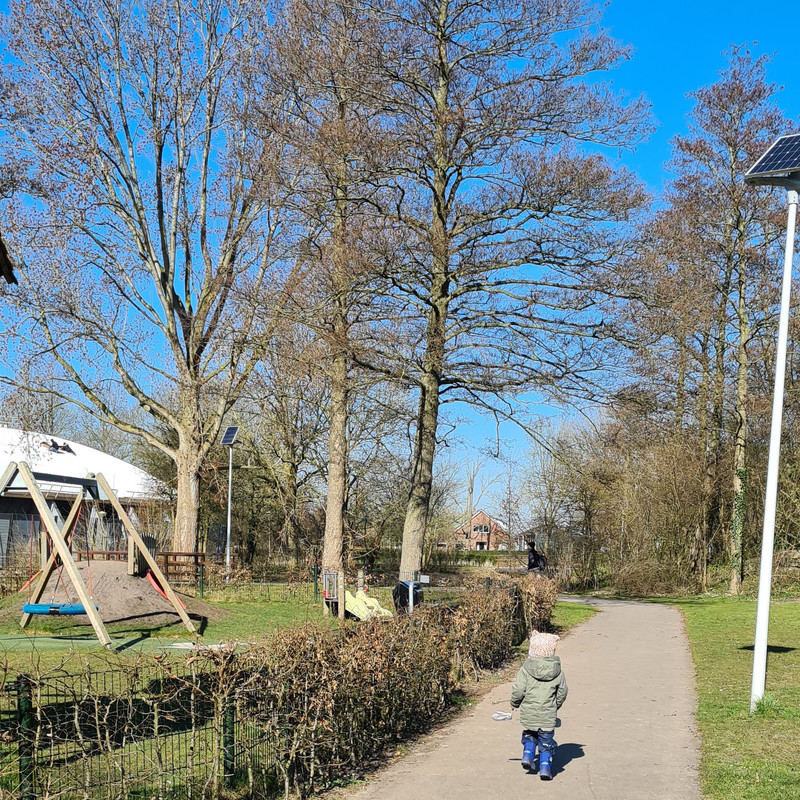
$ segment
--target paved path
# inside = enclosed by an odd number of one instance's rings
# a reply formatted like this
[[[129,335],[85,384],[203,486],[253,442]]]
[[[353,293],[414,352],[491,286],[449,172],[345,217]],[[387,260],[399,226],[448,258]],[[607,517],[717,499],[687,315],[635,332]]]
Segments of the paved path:
[[[524,800],[536,796],[559,800],[701,800],[697,777],[698,743],[694,728],[695,699],[693,670],[680,612],[662,605],[617,601],[589,600],[602,611],[568,635],[558,646],[570,693],[560,713],[562,725],[556,730],[557,749],[553,782],[545,782],[521,769],[520,727],[516,713],[511,721],[495,722],[490,718],[494,710],[507,710],[511,684],[504,684],[491,691],[468,713],[433,734],[406,757],[393,762],[352,795],[353,800]]]

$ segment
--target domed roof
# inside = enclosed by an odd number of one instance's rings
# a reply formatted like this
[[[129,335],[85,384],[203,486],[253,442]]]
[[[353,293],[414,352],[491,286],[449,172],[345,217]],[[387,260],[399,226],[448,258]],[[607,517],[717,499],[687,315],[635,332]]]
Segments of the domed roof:
[[[159,481],[149,474],[127,462],[98,450],[73,441],[40,433],[0,427],[0,474],[5,470],[9,462],[26,462],[33,472],[70,478],[86,478],[89,474],[102,473],[119,499],[144,500],[159,495]],[[70,491],[69,487],[62,487],[64,494],[75,494],[76,490]],[[51,480],[43,482],[51,486],[58,482]],[[45,490],[45,494],[52,495],[52,490]]]

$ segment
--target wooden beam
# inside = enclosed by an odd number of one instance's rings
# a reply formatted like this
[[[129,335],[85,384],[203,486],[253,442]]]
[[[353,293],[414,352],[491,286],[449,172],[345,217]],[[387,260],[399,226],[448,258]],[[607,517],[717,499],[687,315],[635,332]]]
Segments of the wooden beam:
[[[130,577],[135,575],[135,544],[133,538],[129,536],[127,546],[127,573]]]
[[[8,465],[0,478],[0,494],[4,493],[16,475],[18,468],[17,463],[10,461]]]
[[[151,554],[110,486],[102,474],[97,473],[95,477],[100,487],[111,503],[127,531],[129,536],[133,539],[149,566],[153,574],[160,584],[171,604],[180,617],[188,631],[195,633],[195,628],[181,604],[177,596]]]
[[[32,594],[29,602],[33,604],[38,603],[43,595],[50,578],[55,568],[56,558],[55,550],[53,550],[44,565],[36,586]],[[82,489],[78,495],[61,530],[61,535],[68,548],[72,537],[74,527],[84,498]],[[24,629],[29,623],[32,615],[28,613],[23,613],[19,626]]]
[[[107,648],[111,646],[111,639],[82,579],[78,572],[71,554],[52,515],[45,499],[35,480],[29,466],[24,462],[19,462],[18,467],[19,473],[26,485],[57,552],[76,592],[89,618],[98,639],[103,646]]]

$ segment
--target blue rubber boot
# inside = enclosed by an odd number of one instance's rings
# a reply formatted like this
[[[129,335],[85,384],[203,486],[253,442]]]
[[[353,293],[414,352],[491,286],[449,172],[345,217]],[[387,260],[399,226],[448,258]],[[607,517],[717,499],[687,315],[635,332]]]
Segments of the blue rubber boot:
[[[539,764],[539,776],[541,780],[551,780],[552,776],[551,771],[552,753],[548,751],[540,751]]]
[[[522,759],[522,764],[523,768],[530,771],[534,769],[536,744],[532,742],[525,742]]]

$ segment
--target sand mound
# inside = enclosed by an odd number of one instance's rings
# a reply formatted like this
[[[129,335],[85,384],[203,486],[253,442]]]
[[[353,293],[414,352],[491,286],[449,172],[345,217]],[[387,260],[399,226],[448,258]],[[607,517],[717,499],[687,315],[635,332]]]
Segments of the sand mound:
[[[180,617],[167,599],[161,596],[147,579],[128,576],[126,563],[110,561],[92,561],[90,571],[87,561],[75,564],[85,584],[91,588],[91,593],[105,624],[130,623],[130,627],[142,629],[162,628],[173,623],[181,625]],[[42,603],[53,603],[80,602],[65,570],[62,567],[60,579],[57,572],[53,574],[41,599]],[[202,601],[178,593],[185,605],[190,618],[196,623],[204,617],[215,620],[219,615],[218,611]],[[71,621],[77,622],[86,618],[72,616]]]

